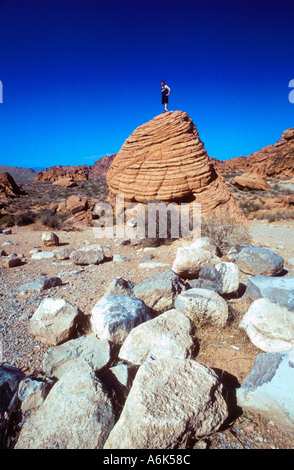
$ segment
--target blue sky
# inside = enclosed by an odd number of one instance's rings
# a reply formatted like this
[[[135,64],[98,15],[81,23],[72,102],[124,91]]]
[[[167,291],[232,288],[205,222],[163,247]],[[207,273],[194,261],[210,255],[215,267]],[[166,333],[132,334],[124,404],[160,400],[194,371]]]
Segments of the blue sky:
[[[241,155],[245,156],[278,140],[284,130],[294,126],[294,104],[289,102],[289,83],[294,77],[293,56],[294,34],[294,0],[234,0],[118,0],[0,0],[0,78],[3,89],[3,101],[0,105],[0,164],[27,167],[49,167],[55,165],[93,164],[99,157],[118,152],[123,143],[135,128],[162,112],[160,83],[163,79],[171,88],[169,109],[186,111],[193,120],[209,155],[223,160]]]

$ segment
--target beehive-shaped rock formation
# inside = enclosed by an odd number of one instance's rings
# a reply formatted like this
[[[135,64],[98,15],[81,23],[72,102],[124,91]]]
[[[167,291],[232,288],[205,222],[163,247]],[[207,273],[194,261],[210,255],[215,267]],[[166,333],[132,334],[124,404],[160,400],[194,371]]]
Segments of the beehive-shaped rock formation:
[[[138,127],[125,142],[113,161],[106,176],[110,202],[114,203],[114,196],[119,195],[124,197],[125,202],[145,202],[152,201],[201,203],[201,210],[204,215],[217,208],[222,208],[230,215],[242,214],[237,207],[231,194],[221,175],[217,174],[200,138],[195,125],[187,113],[176,111],[161,114],[150,121]]]

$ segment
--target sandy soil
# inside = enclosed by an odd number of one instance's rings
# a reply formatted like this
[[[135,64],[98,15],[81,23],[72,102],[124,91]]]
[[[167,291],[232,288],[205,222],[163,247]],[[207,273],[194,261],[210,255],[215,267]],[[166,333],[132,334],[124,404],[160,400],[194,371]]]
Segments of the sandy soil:
[[[32,260],[29,251],[34,248],[39,248],[43,251],[56,251],[58,247],[43,247],[41,239],[43,227],[38,226],[12,227],[12,235],[0,235],[0,248],[4,249],[7,255],[13,253],[24,255],[23,265],[13,268],[0,268],[0,337],[2,349],[2,363],[12,365],[21,369],[28,375],[36,373],[42,368],[42,362],[45,352],[50,348],[34,340],[28,333],[27,327],[30,319],[44,297],[62,297],[81,309],[88,316],[96,302],[104,293],[111,280],[116,277],[122,277],[137,283],[155,273],[171,267],[180,241],[173,244],[146,250],[139,246],[118,246],[113,239],[95,239],[92,227],[78,231],[55,231],[62,245],[78,248],[87,244],[98,243],[108,247],[105,252],[109,260],[97,266],[76,266],[69,260]],[[218,371],[224,376],[227,382],[239,386],[251,369],[256,355],[262,352],[249,341],[245,333],[237,328],[242,316],[247,310],[249,305],[241,297],[229,300],[233,314],[233,319],[229,326],[223,329],[208,327],[199,328],[196,334],[198,349],[196,360]],[[283,434],[272,422],[244,412],[231,426],[202,443],[204,447],[230,449],[241,448],[245,449],[294,448],[294,437]],[[294,276],[294,264],[288,263],[294,256],[294,239],[293,222],[276,222],[272,224],[261,221],[251,221],[249,229],[252,237],[253,244],[272,248],[284,258],[288,276]],[[38,293],[33,291],[21,292],[17,290],[23,283],[50,276],[61,276],[64,285]],[[143,268],[139,266],[150,253],[155,257],[149,261],[165,263],[164,267],[150,268]],[[130,261],[114,262],[110,257],[117,254],[127,257]],[[7,240],[13,244],[8,246],[2,246]],[[246,275],[241,280],[246,284]]]

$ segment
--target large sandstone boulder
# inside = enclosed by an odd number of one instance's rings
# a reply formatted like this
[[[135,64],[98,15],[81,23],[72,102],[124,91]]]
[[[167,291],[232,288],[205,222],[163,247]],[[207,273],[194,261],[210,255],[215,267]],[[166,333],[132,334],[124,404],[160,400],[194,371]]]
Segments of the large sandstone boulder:
[[[191,356],[193,349],[193,337],[192,339],[193,328],[191,320],[184,314],[174,309],[164,313],[153,319],[143,323],[134,328],[128,335],[121,348],[119,354],[120,359],[135,365],[140,365],[149,358],[156,359],[166,359],[172,357],[180,359],[185,359]]]
[[[85,365],[80,363],[64,374],[61,378],[52,388],[43,404],[23,425],[15,449],[102,449],[105,442],[115,422],[114,410],[109,396],[101,381],[96,378],[95,373],[85,361]]]
[[[83,318],[81,311],[64,299],[60,298],[44,298],[30,320],[29,327],[29,333],[37,339],[37,340],[50,345],[57,345],[72,338],[76,330],[77,323]]]
[[[257,174],[253,173],[244,173],[243,175],[237,176],[230,181],[231,184],[239,189],[244,190],[254,190],[267,191],[271,190],[271,187],[263,177]]]
[[[210,369],[191,359],[183,360],[170,358],[161,360],[148,361],[140,366],[120,417],[110,434],[105,444],[104,449],[184,449],[191,438],[199,438],[218,430],[228,416],[228,408],[223,396],[223,386],[215,373]]]
[[[158,313],[161,313],[172,308],[177,295],[186,289],[185,285],[181,280],[179,276],[170,269],[165,271],[151,276],[149,278],[134,286],[133,291],[133,295],[143,300],[146,305]]]
[[[112,203],[116,195],[123,196],[126,203],[135,202],[157,201],[194,202],[201,203],[201,210],[203,214],[207,213],[217,208],[222,208],[224,212],[242,217],[242,213],[235,203],[229,190],[222,177],[217,174],[200,138],[195,125],[187,113],[176,111],[162,114],[137,128],[125,142],[113,161],[106,176],[110,200]]]

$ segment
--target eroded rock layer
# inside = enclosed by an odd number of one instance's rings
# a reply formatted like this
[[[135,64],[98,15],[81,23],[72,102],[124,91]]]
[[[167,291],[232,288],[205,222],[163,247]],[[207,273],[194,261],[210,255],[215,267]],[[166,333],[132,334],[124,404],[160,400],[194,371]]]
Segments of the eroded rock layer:
[[[226,206],[226,212],[239,211],[230,192],[221,175],[217,173],[200,138],[195,125],[187,113],[177,111],[165,113],[138,127],[125,142],[109,168],[106,178],[110,201],[114,202],[115,195],[123,196],[126,202],[170,201],[181,202],[200,202],[202,213],[207,213],[220,206]]]

